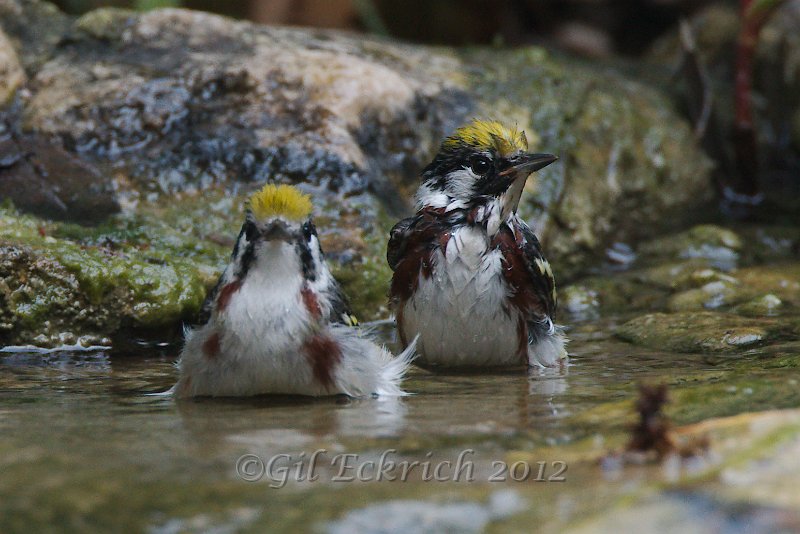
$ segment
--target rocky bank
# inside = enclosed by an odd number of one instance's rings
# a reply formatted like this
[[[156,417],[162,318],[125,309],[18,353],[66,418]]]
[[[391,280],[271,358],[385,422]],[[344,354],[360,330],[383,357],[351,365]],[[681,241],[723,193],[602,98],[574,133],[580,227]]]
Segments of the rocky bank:
[[[472,116],[494,117],[526,129],[533,149],[557,153],[562,160],[532,179],[521,210],[538,231],[562,281],[600,263],[610,243],[635,241],[682,224],[710,200],[709,161],[698,148],[689,127],[661,92],[598,65],[586,65],[535,47],[514,50],[429,48],[346,33],[261,26],[203,13],[171,9],[140,13],[104,8],[74,20],[40,0],[0,1],[0,102],[0,195],[5,199],[0,236],[0,344],[55,344],[72,339],[92,343],[134,330],[164,336],[195,316],[206,289],[222,266],[240,224],[244,195],[266,181],[296,183],[314,196],[317,222],[327,251],[361,315],[370,318],[385,313],[385,288],[390,274],[383,259],[386,233],[393,220],[407,212],[420,170],[435,151],[441,137]]]

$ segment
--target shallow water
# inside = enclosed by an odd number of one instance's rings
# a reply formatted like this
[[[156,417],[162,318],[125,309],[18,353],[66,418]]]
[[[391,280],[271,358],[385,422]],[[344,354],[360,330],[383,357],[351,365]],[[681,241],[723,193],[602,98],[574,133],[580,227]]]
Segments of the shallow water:
[[[672,354],[636,348],[608,335],[611,323],[589,322],[572,327],[571,365],[560,371],[477,374],[437,374],[415,369],[405,387],[415,395],[399,400],[371,400],[270,398],[176,402],[150,393],[166,390],[175,379],[175,348],[147,349],[129,356],[109,352],[0,355],[0,526],[1,532],[103,529],[158,532],[224,532],[302,529],[334,532],[380,526],[387,532],[407,531],[410,525],[427,525],[430,532],[522,529],[533,524],[553,532],[572,525],[666,474],[658,468],[615,471],[586,460],[624,446],[627,426],[634,420],[632,405],[637,382],[668,382],[673,400],[668,412],[678,424],[743,412],[800,405],[797,373],[788,372],[800,359],[797,342],[730,356]],[[686,492],[669,497],[683,506],[687,518],[713,510],[724,531],[734,531],[734,516],[754,521],[770,513],[760,508],[732,510]],[[312,481],[308,481],[310,456],[318,451]],[[368,479],[361,481],[334,480],[338,476]],[[459,481],[452,481],[461,456]],[[377,482],[379,464],[383,467],[383,480]]]

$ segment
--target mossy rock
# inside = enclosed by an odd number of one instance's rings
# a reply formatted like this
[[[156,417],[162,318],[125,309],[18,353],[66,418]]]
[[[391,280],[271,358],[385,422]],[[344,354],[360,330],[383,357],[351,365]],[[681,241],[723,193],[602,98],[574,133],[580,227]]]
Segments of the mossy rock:
[[[0,211],[0,312],[2,316],[0,344],[32,344],[50,346],[63,344],[65,339],[87,344],[95,344],[124,330],[164,330],[175,333],[178,325],[196,315],[212,280],[213,268],[202,263],[199,251],[192,257],[183,256],[174,249],[163,248],[141,239],[120,239],[121,232],[106,234],[94,244],[87,230],[66,225],[44,224],[32,217],[21,215],[8,207]],[[55,237],[51,234],[85,232],[82,239]]]
[[[2,281],[0,296],[3,317],[0,338],[4,344],[21,344],[34,343],[39,346],[51,346],[63,343],[66,335],[81,341],[83,345],[100,344],[102,340],[126,327],[133,329],[148,329],[175,325],[197,313],[205,295],[205,284],[191,263],[179,260],[165,263],[119,257],[103,249],[88,250],[72,243],[56,242],[41,247],[0,244],[0,274]]]
[[[734,269],[738,264],[743,243],[739,235],[733,230],[716,225],[697,225],[684,232],[668,235],[642,243],[638,249],[639,254],[646,260],[663,259],[698,259],[707,260],[712,266],[725,270]]]
[[[730,353],[786,338],[795,338],[800,332],[798,326],[765,319],[745,318],[730,314],[711,312],[684,312],[671,314],[661,313],[653,313],[637,317],[618,327],[615,333],[619,338],[634,344],[670,352],[693,353]]]
[[[40,0],[8,0],[0,9],[12,10],[16,17],[0,17],[0,23],[28,74],[27,97],[18,101],[19,114],[9,129],[54,142],[111,181],[122,213],[85,230],[36,219],[33,226],[48,226],[48,235],[58,240],[54,262],[73,269],[86,303],[103,302],[114,277],[131,297],[145,299],[124,318],[172,331],[191,308],[166,295],[160,308],[157,291],[143,289],[143,276],[151,275],[183,284],[195,268],[203,283],[219,274],[240,224],[240,203],[246,192],[266,182],[295,183],[312,194],[322,242],[358,313],[366,319],[385,315],[389,273],[384,258],[388,227],[408,212],[421,170],[437,149],[441,138],[474,115],[496,118],[527,130],[531,150],[555,152],[562,160],[532,177],[520,211],[539,233],[560,285],[593,265],[611,243],[655,235],[674,215],[693,212],[712,198],[708,160],[693,140],[689,124],[674,111],[665,95],[621,74],[530,47],[518,50],[433,48],[338,32],[262,26],[190,10],[168,9],[139,13],[113,9],[95,10],[75,20]],[[104,258],[103,234],[122,244],[123,266]],[[23,246],[35,257],[44,252],[39,242],[24,242],[5,234],[6,243]],[[153,267],[153,257],[176,271],[170,276]]]

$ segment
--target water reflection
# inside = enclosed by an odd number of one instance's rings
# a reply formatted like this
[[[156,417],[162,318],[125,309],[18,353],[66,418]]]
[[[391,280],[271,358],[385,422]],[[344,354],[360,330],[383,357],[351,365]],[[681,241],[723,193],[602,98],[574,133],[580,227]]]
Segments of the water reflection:
[[[596,323],[577,326],[571,333],[571,364],[561,369],[508,370],[485,373],[412,371],[404,388],[413,395],[398,399],[268,397],[180,401],[149,394],[167,390],[176,380],[174,347],[153,348],[123,355],[107,352],[0,353],[0,452],[0,513],[22,484],[34,498],[28,502],[26,522],[40,510],[52,511],[52,500],[82,492],[108,498],[108,483],[147,488],[139,496],[142,508],[167,510],[155,524],[167,524],[177,511],[162,503],[166,494],[181,502],[195,502],[195,489],[215,496],[222,492],[220,518],[210,515],[208,521],[222,520],[254,490],[235,475],[234,461],[246,453],[266,459],[279,454],[297,456],[317,450],[353,453],[366,460],[376,460],[384,450],[397,449],[396,461],[453,461],[462,450],[475,450],[476,477],[483,480],[492,473],[492,462],[512,454],[551,451],[539,459],[553,460],[573,446],[603,449],[626,433],[633,389],[638,381],[668,381],[675,402],[671,410],[678,424],[760,408],[792,406],[800,402],[800,385],[785,369],[797,367],[797,341],[790,341],[731,357],[666,353],[629,346],[608,335],[612,327]],[[301,489],[305,495],[331,491],[322,501],[339,510],[353,509],[348,491],[321,482],[296,484],[279,494],[268,494],[301,518],[310,511],[290,493]],[[570,468],[570,480],[586,480],[558,488],[577,511],[596,500],[596,492],[587,500],[580,495],[594,483],[608,484],[600,473],[581,473]],[[175,480],[191,481],[192,493],[181,498]],[[251,502],[267,502],[264,482]],[[525,491],[538,491],[537,498],[547,498],[546,490],[525,487]],[[634,480],[626,470],[619,484]],[[464,496],[474,489],[456,489],[455,494]],[[425,487],[411,497],[416,498],[432,490]],[[635,482],[644,484],[649,472]]]
[[[184,429],[199,442],[211,447],[224,447],[231,443],[252,448],[258,448],[260,453],[270,454],[303,447],[316,441],[353,437],[370,438],[388,438],[399,435],[405,430],[408,408],[404,398],[368,399],[357,400],[338,398],[313,399],[298,397],[276,396],[245,399],[203,399],[175,402],[177,411]]]

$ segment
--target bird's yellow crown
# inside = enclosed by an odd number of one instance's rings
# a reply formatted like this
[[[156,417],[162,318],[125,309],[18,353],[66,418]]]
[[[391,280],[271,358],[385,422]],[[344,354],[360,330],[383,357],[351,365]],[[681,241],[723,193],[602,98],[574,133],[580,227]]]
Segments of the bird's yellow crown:
[[[517,151],[525,151],[529,148],[525,132],[509,128],[497,121],[489,120],[474,119],[471,123],[456,130],[454,134],[443,141],[443,148],[450,149],[456,149],[462,146],[466,146],[489,150],[494,149],[503,157]]]
[[[308,218],[312,210],[312,203],[309,196],[301,192],[295,186],[267,184],[258,191],[252,194],[248,201],[248,208],[257,219],[265,219],[279,217],[294,221],[303,221]]]

